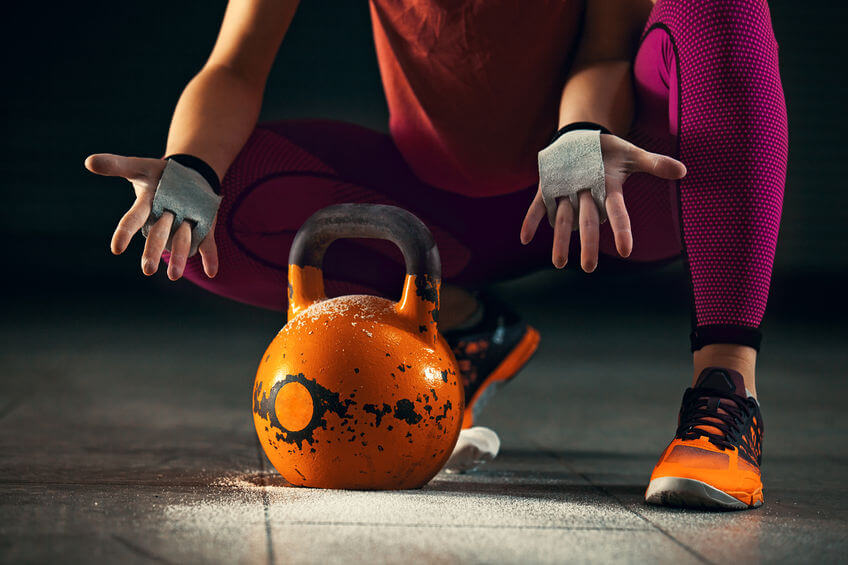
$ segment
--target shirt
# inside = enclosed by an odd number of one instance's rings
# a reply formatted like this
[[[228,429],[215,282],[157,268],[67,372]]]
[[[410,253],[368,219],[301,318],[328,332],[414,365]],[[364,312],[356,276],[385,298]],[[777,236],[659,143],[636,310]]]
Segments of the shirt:
[[[537,181],[537,152],[547,144],[556,128],[560,96],[579,33],[583,7],[582,0],[371,0],[370,6],[377,57],[390,113],[390,132],[403,157],[420,179],[436,187],[474,197],[492,196],[523,189]]]

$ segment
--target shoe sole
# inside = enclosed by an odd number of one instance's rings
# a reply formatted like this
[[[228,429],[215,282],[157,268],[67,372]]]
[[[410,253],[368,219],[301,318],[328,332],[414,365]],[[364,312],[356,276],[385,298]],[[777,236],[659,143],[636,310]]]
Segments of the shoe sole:
[[[522,338],[513,349],[487,378],[476,392],[466,407],[463,419],[462,429],[471,428],[485,405],[497,391],[501,387],[513,379],[530,359],[538,348],[540,337],[538,330],[528,325],[527,330]]]
[[[693,479],[677,477],[662,477],[651,480],[645,495],[646,502],[656,505],[687,508],[719,510],[741,510],[760,507],[763,503],[761,499],[753,504],[749,505],[726,493],[704,482]]]

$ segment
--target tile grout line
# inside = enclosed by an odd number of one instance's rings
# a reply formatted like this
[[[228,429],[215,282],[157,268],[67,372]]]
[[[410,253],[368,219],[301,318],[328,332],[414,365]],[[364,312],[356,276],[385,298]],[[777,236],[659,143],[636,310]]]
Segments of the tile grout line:
[[[13,412],[16,408],[22,404],[26,396],[24,393],[16,398],[8,402],[0,411],[0,420],[4,419],[7,416]]]
[[[666,537],[699,560],[704,563],[712,564],[714,563],[694,549],[683,543],[663,528],[650,520],[639,512],[629,507],[620,499],[601,485],[596,485],[586,474],[577,472],[577,474],[586,480],[589,484],[614,500],[626,510],[654,528]]]
[[[157,555],[144,548],[132,543],[128,540],[120,536],[113,534],[111,537],[133,553],[152,561],[168,564],[172,563],[172,562]]]
[[[664,529],[633,509],[628,507],[621,499],[602,486],[597,484],[587,475],[574,469],[566,459],[535,441],[531,442],[554,459],[559,461],[571,472],[580,477],[599,492],[612,499],[624,509],[649,525],[664,536],[690,554],[701,562],[711,564],[711,561],[692,548],[680,541]]]
[[[629,528],[594,526],[555,526],[533,525],[508,525],[447,524],[433,523],[390,523],[368,522],[347,522],[331,521],[287,520],[282,523],[291,526],[319,526],[400,528],[458,529],[505,530],[528,530],[551,531],[608,531],[631,532],[652,532],[652,528]]]
[[[39,386],[36,384],[33,388],[21,393],[6,404],[0,411],[0,420],[3,420],[17,408],[23,404],[27,398],[38,392]],[[43,377],[51,381],[56,381],[58,372],[51,369],[45,369],[42,377]]]
[[[211,486],[208,481],[180,482],[167,482],[150,480],[133,482],[127,481],[113,481],[105,480],[77,481],[35,480],[5,479],[0,478],[0,486],[43,486],[66,487],[88,487],[92,486],[105,487],[121,486],[128,487],[150,487],[159,488],[163,487],[174,488],[181,487],[188,488],[207,487]]]
[[[275,560],[271,529],[270,516],[270,501],[268,491],[268,485],[265,476],[266,467],[261,445],[257,436],[256,439],[256,444],[258,460],[262,479],[262,495],[266,537],[266,547],[269,565],[274,565]]]

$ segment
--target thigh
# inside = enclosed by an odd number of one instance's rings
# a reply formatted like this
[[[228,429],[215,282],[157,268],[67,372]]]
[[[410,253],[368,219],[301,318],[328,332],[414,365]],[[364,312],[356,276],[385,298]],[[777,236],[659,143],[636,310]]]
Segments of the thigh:
[[[549,263],[553,231],[546,225],[542,226],[536,239],[528,246],[520,245],[519,234],[524,215],[535,194],[537,186],[517,187],[514,192],[492,197],[473,198],[437,188],[420,181],[408,166],[389,136],[354,125],[312,121],[308,122],[283,122],[273,126],[273,130],[325,163],[349,185],[339,193],[340,202],[378,201],[403,207],[418,216],[433,231],[442,261],[443,279],[447,282],[472,287],[482,286],[498,280],[521,275]]]
[[[387,135],[354,125],[323,121],[294,121],[261,125],[255,131],[223,179],[223,200],[215,233],[220,259],[219,275],[209,280],[202,272],[199,257],[192,257],[185,276],[208,290],[236,300],[284,311],[288,255],[295,232],[312,213],[329,205],[345,202],[390,204],[406,208],[421,218],[433,232],[441,255],[444,281],[474,286],[502,276],[525,272],[535,260],[517,241],[522,213],[533,197],[530,189],[490,199],[469,198],[427,186],[414,176]],[[325,283],[328,294],[374,293],[394,297],[400,290],[404,272],[400,252],[389,243],[371,240],[345,240],[332,244],[325,257]]]

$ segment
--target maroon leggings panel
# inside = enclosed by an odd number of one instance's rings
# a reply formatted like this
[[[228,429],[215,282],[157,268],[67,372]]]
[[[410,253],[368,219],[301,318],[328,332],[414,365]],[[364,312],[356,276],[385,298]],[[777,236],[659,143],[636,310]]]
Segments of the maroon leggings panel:
[[[691,274],[693,296],[693,347],[719,342],[758,344],[757,329],[765,309],[781,209],[786,160],[786,114],[777,66],[776,47],[765,2],[746,0],[699,2],[689,0],[660,0],[654,9],[634,64],[637,110],[630,141],[648,150],[677,156],[688,166],[688,177],[676,184],[637,174],[626,182],[624,193],[635,239],[630,262],[650,262],[673,258],[683,251]],[[535,241],[526,247],[519,244],[519,228],[537,187],[519,187],[508,195],[473,199],[427,185],[414,176],[389,136],[354,125],[324,121],[292,121],[258,126],[223,180],[223,200],[215,233],[221,266],[215,280],[204,277],[198,256],[190,259],[185,276],[200,286],[221,295],[258,306],[285,311],[287,254],[294,234],[309,215],[326,206],[342,202],[384,203],[404,207],[420,217],[432,229],[442,257],[444,281],[473,288],[550,265],[552,231],[544,220]],[[367,240],[345,240],[332,245],[325,259],[326,286],[329,295],[369,292],[395,297],[400,289],[403,273],[400,252],[387,243]],[[601,225],[601,253],[616,255],[609,223]],[[576,236],[572,241],[572,252],[578,248]]]
[[[279,310],[286,310],[286,272],[289,249],[296,231],[313,212],[332,204],[344,202],[391,204],[410,210],[431,228],[441,255],[443,280],[470,288],[525,274],[543,265],[550,255],[551,229],[543,225],[537,242],[525,247],[520,244],[518,232],[524,213],[535,192],[535,186],[499,197],[476,199],[433,188],[419,181],[411,172],[388,136],[356,125],[325,121],[290,121],[263,125],[257,128],[222,181],[223,198],[215,234],[220,260],[219,274],[212,280],[203,275],[199,257],[191,258],[185,276],[211,292],[254,305]],[[327,294],[373,293],[393,297],[400,292],[404,273],[401,254],[390,243],[370,240],[340,240],[331,246],[324,259]]]

